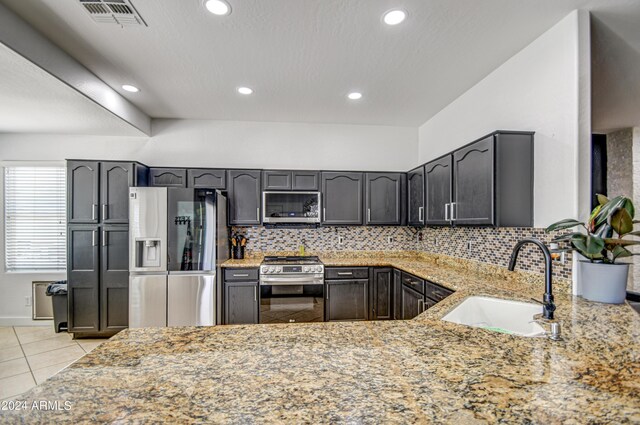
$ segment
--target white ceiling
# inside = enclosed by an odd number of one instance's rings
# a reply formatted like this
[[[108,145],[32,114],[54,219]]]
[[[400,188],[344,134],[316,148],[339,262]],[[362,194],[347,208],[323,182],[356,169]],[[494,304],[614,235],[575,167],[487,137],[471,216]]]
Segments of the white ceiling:
[[[149,27],[121,27],[94,23],[76,0],[0,0],[103,80],[152,117],[299,122],[315,122],[419,126],[577,7],[602,12],[613,11],[628,31],[637,35],[637,27],[625,18],[625,8],[637,4],[638,0],[242,0],[230,0],[233,12],[229,17],[217,17],[206,12],[200,0],[131,0]],[[409,12],[408,20],[391,28],[381,23],[382,12],[400,6]],[[254,95],[242,98],[234,90],[239,85],[254,87]],[[119,89],[125,82],[142,88],[140,93],[130,94]],[[348,101],[345,97],[350,90],[363,91],[362,101]]]
[[[7,133],[58,133],[127,136],[141,136],[140,131],[51,75],[31,62],[0,43],[0,132]]]

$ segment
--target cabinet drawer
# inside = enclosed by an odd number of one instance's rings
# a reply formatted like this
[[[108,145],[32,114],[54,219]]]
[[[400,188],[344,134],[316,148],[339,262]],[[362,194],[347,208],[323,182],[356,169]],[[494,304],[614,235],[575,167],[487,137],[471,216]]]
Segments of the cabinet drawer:
[[[259,280],[259,269],[255,268],[242,268],[238,269],[224,269],[224,281],[234,281],[251,282]]]
[[[417,291],[422,294],[426,293],[425,292],[425,282],[424,280],[404,272],[402,272],[402,283],[407,286]]]
[[[426,280],[425,285],[425,295],[430,298],[438,302],[442,300],[447,297],[454,292],[448,289],[447,289]]]
[[[325,268],[325,279],[368,279],[369,275],[369,268],[365,267],[342,267],[338,268]]]

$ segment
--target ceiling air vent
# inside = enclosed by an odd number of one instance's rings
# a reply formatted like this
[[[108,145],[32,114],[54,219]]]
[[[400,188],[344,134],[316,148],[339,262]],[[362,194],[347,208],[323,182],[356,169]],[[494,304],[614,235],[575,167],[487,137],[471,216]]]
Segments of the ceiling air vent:
[[[89,14],[94,21],[100,23],[104,23],[117,24],[123,26],[148,26],[132,4],[130,0],[78,0],[83,7]]]

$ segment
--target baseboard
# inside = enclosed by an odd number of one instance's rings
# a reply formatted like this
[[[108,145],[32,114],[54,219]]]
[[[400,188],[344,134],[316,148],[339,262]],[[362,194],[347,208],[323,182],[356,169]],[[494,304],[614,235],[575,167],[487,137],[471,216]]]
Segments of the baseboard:
[[[636,302],[640,302],[640,293],[633,292],[631,291],[627,291],[627,294],[626,299],[630,301]]]
[[[0,317],[0,326],[6,327],[13,326],[49,326],[53,328],[53,320],[34,320],[29,317]]]

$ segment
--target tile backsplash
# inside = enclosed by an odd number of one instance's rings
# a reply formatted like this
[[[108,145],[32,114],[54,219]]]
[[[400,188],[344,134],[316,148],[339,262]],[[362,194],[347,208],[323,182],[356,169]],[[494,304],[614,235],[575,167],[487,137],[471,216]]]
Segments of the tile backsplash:
[[[247,252],[280,251],[297,251],[300,245],[304,245],[307,251],[380,251],[413,250],[468,259],[504,267],[508,265],[512,249],[518,240],[528,237],[535,237],[547,243],[554,237],[539,228],[494,228],[472,227],[435,227],[431,228],[355,226],[346,227],[292,228],[269,228],[261,227],[234,227],[232,230],[248,237]],[[518,269],[542,273],[544,268],[542,255],[536,247],[526,245],[519,254]],[[565,265],[554,263],[554,277],[571,279],[571,259],[569,255]]]

